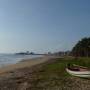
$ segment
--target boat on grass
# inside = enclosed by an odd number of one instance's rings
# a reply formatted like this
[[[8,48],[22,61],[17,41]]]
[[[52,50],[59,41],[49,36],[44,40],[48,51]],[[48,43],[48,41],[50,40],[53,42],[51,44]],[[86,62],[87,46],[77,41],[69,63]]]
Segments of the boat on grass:
[[[67,72],[71,75],[84,78],[90,78],[90,69],[86,67],[81,66],[73,64],[71,67],[70,63],[66,69]]]

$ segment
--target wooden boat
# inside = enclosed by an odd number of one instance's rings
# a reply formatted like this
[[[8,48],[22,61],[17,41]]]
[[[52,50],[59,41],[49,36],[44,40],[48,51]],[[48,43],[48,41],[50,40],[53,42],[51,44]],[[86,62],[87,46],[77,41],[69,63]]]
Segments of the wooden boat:
[[[68,68],[67,66],[66,71],[70,74],[74,76],[86,78],[90,78],[90,69],[89,69],[86,67],[81,66],[77,65],[73,65],[73,66],[68,65]]]

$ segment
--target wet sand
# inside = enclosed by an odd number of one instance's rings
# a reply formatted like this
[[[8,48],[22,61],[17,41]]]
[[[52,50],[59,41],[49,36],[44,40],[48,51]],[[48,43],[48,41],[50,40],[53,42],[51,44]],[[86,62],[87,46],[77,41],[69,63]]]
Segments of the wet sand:
[[[29,68],[35,65],[43,63],[49,60],[51,57],[46,56],[48,57],[43,56],[45,57],[34,58],[32,59],[23,60],[20,62],[19,63],[6,66],[5,66],[1,68],[0,69],[0,74],[2,74],[8,72],[13,71],[17,69],[21,69],[24,68],[29,67]]]
[[[11,65],[1,68],[0,69],[0,90],[34,90],[30,88],[33,88],[33,84],[32,86],[34,79],[36,79],[37,77],[36,73],[40,71],[41,70],[42,72],[42,67],[45,65],[50,63],[54,61],[54,58],[57,58],[53,56],[43,56],[45,57],[30,59],[26,60],[22,60],[22,61],[16,64]],[[37,90],[36,88],[35,90]]]

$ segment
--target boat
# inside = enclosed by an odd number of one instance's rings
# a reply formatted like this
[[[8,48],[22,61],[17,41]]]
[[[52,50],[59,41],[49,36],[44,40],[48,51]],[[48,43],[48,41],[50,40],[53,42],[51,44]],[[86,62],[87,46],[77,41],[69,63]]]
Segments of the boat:
[[[86,67],[81,66],[73,64],[71,67],[70,63],[66,69],[67,72],[71,75],[84,78],[90,78],[90,69]]]

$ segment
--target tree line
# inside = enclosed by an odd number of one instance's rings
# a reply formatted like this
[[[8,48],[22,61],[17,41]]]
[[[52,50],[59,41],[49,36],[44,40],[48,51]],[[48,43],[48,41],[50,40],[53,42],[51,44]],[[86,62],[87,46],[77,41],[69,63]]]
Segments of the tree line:
[[[73,56],[77,56],[78,58],[78,56],[83,57],[90,57],[90,37],[86,37],[84,38],[79,41],[78,42],[73,48],[72,51]]]

